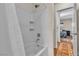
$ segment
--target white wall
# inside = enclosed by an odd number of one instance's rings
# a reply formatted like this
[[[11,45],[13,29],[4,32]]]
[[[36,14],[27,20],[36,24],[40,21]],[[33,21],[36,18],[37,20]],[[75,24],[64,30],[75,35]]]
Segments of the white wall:
[[[73,3],[55,3],[55,10],[60,10],[73,6]]]
[[[72,21],[73,20],[69,19],[64,20],[63,18],[62,22],[64,23],[62,27],[64,27],[61,29],[72,31]]]

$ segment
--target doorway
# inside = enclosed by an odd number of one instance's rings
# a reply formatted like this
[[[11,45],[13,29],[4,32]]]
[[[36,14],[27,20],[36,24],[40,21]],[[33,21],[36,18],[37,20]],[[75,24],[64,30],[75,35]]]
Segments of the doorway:
[[[74,6],[69,7],[59,10],[56,11],[56,44],[57,50],[56,55],[59,56],[72,56],[77,55],[77,25],[76,12],[75,4],[72,5]]]

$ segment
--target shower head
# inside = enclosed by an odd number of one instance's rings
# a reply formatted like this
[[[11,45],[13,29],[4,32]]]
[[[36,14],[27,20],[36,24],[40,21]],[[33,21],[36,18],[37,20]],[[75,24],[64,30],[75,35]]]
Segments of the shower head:
[[[37,5],[37,4],[33,7],[37,8],[41,5]]]

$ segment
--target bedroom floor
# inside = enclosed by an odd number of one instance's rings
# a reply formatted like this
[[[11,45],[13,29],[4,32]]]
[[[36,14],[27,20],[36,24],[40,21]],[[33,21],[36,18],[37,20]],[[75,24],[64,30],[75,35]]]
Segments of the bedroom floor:
[[[73,56],[73,47],[72,43],[71,38],[66,38],[63,40],[62,38],[61,42],[58,43],[58,47],[56,51],[56,56]]]

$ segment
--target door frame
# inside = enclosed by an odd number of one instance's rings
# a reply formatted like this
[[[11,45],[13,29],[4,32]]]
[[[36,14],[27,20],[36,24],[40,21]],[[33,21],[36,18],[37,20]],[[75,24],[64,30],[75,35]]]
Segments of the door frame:
[[[73,8],[74,12],[74,17],[73,17],[75,24],[75,29],[76,27],[75,32],[76,35],[75,36],[76,39],[72,41],[74,42],[73,43],[74,49],[73,47],[74,55],[75,56],[77,56],[77,18],[76,8],[76,4],[73,4],[73,6],[66,8],[58,10],[57,9],[55,13],[56,15],[56,29],[55,27],[56,31],[55,30],[56,34],[56,49],[58,47],[57,44],[59,41],[60,43],[60,30],[59,32],[60,28],[60,25],[59,27],[60,22],[61,21],[57,19],[60,19],[59,15],[59,11],[70,8]],[[59,34],[58,35],[58,33],[59,33]],[[58,37],[57,38],[57,36],[58,36]]]
[[[74,50],[74,56],[77,56],[77,38],[78,34],[77,31],[78,33],[77,27],[78,29],[77,24],[77,12],[76,5],[75,3],[73,8],[74,10],[74,17],[73,17],[75,24],[74,37],[75,38],[76,38],[75,40],[74,38],[74,44],[73,42],[74,47],[73,52]]]

